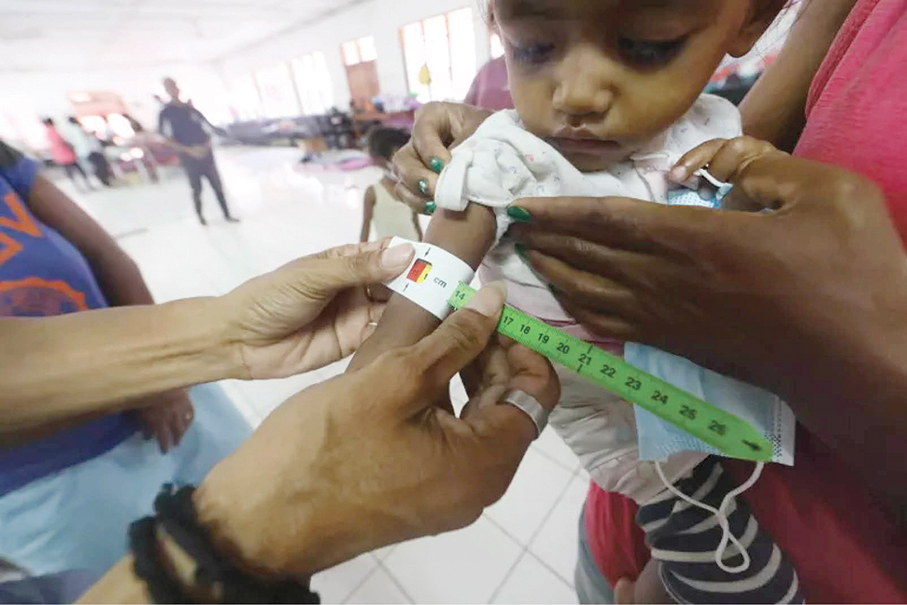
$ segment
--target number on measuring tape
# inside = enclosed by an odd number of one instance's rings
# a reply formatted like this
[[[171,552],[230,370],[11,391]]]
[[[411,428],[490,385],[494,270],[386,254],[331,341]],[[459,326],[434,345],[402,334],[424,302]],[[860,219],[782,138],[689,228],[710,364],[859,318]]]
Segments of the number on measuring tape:
[[[672,423],[728,455],[737,458],[755,460],[772,460],[772,448],[768,440],[745,421],[666,382],[632,366],[625,361],[508,306],[504,309],[498,330],[508,337],[550,359],[558,362],[608,390]],[[468,286],[461,283],[449,302],[454,309],[462,308],[476,292]]]

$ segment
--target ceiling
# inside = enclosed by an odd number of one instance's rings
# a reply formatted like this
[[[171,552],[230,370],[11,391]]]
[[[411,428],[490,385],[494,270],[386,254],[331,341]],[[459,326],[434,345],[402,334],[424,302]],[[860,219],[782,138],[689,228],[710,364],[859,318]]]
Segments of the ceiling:
[[[150,68],[180,64],[195,64],[214,61],[240,53],[262,41],[290,29],[315,22],[366,0],[0,0],[0,49],[3,59],[0,71],[15,72],[94,70],[125,68]]]

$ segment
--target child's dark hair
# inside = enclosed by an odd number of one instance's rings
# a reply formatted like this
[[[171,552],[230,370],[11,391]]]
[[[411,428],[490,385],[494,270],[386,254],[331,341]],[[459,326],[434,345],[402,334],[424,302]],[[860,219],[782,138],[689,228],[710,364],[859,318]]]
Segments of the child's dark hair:
[[[390,161],[395,151],[404,146],[408,143],[410,136],[407,132],[398,129],[383,127],[377,127],[369,132],[368,137],[367,149],[370,157],[379,157]]]

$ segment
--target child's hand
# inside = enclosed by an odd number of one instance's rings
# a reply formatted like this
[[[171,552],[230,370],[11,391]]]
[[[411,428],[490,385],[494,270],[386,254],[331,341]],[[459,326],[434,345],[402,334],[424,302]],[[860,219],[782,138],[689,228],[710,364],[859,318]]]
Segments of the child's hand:
[[[771,144],[748,136],[742,136],[734,139],[715,139],[700,145],[683,156],[677,163],[668,176],[671,181],[681,184],[689,180],[698,170],[707,169],[709,174],[720,181],[729,182],[742,175],[749,165],[757,159],[774,154],[786,155]]]
[[[147,398],[147,406],[136,410],[136,415],[146,440],[153,438],[157,440],[162,454],[166,454],[169,450],[178,446],[184,434],[192,422],[194,417],[193,405],[185,388]]]

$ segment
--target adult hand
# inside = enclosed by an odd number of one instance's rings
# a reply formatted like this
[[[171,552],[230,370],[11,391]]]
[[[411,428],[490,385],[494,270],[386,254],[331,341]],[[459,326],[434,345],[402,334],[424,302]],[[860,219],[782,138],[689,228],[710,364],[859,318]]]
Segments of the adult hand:
[[[218,319],[227,326],[228,340],[234,345],[249,379],[281,378],[321,367],[353,354],[369,335],[384,309],[384,303],[370,301],[365,286],[380,283],[396,276],[406,269],[414,254],[413,246],[405,245],[388,249],[389,240],[365,244],[344,246],[294,261],[271,273],[252,280],[227,295],[220,301],[222,314]]]
[[[533,268],[551,282],[565,308],[585,325],[605,335],[651,344],[772,390],[790,401],[801,422],[842,453],[891,504],[903,506],[907,420],[902,401],[907,383],[907,269],[904,248],[886,210],[884,195],[871,183],[845,171],[773,151],[719,176],[732,180],[748,205],[773,209],[765,214],[664,206],[621,198],[521,200],[518,205],[528,211],[530,223],[514,229]]]
[[[410,142],[397,152],[393,160],[396,172],[400,179],[396,192],[397,197],[411,206],[415,212],[432,215],[437,208],[432,201],[438,176],[451,159],[449,148],[455,147],[471,135],[492,112],[474,106],[451,103],[433,102],[422,106],[417,112]]]
[[[183,435],[191,424],[194,418],[194,408],[187,392],[184,388],[144,399],[145,407],[138,408],[135,412],[146,440],[153,438],[157,440],[161,453],[166,454],[170,449],[179,445]]]
[[[270,576],[310,574],[376,548],[409,539],[463,527],[475,521],[484,509],[502,496],[536,432],[535,425],[520,409],[499,402],[506,389],[524,389],[551,410],[560,394],[556,378],[548,362],[517,346],[496,344],[483,353],[497,326],[505,296],[502,289],[492,286],[480,291],[467,307],[451,316],[437,331],[412,347],[389,351],[368,366],[302,392],[274,412],[245,445],[214,469],[196,493],[196,509],[221,549],[257,573]],[[433,404],[457,372],[481,355],[480,365],[471,370],[472,398],[459,419]]]
[[[602,334],[648,343],[688,356],[710,367],[785,391],[792,387],[786,380],[802,380],[801,366],[819,351],[846,353],[847,344],[876,336],[887,342],[886,326],[902,326],[907,272],[904,248],[886,211],[884,197],[873,184],[843,170],[795,158],[775,150],[746,163],[741,169],[722,168],[716,177],[731,180],[748,205],[773,209],[772,213],[718,212],[699,208],[662,206],[623,198],[588,199],[570,198],[521,200],[517,204],[532,216],[514,230],[533,268],[549,280],[567,310],[586,325]]]

